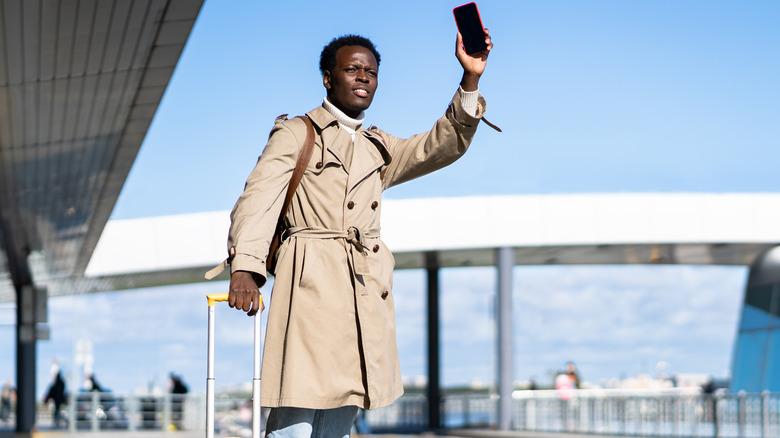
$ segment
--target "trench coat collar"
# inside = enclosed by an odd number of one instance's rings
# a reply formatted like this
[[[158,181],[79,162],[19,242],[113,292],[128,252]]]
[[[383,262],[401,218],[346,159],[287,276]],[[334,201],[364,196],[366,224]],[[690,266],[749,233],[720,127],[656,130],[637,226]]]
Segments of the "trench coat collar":
[[[385,141],[378,132],[378,129],[372,126],[367,131],[361,127],[356,134],[363,135],[368,139],[374,144],[381,155],[385,165],[389,165],[392,161],[392,157],[387,148],[385,144]]]
[[[310,119],[315,127],[321,138],[323,146],[327,148],[342,164],[343,167],[348,170],[348,163],[345,162],[346,152],[345,148],[349,146],[345,141],[335,141],[340,132],[337,119],[323,106],[319,106],[308,112],[307,115]]]
[[[390,163],[392,158],[381,136],[374,129],[366,130],[361,124],[355,132],[355,144],[365,138],[375,147],[363,148],[368,151],[368,157],[364,156],[354,149],[352,163],[345,163],[346,149],[350,145],[345,141],[338,141],[337,136],[346,134],[346,130],[342,133],[342,129],[338,129],[338,121],[324,106],[319,106],[308,112],[307,115],[320,133],[323,145],[339,160],[350,175],[349,190],[371,172],[382,166]],[[336,129],[329,129],[335,127]]]

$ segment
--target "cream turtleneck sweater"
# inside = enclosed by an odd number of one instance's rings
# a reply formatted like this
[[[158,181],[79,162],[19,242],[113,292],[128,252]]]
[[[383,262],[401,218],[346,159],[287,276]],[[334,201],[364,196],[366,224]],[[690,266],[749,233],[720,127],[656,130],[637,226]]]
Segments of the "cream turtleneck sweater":
[[[323,106],[327,110],[335,117],[341,127],[345,129],[351,136],[353,140],[357,129],[363,122],[365,118],[365,112],[361,111],[357,118],[351,118],[330,102],[327,97],[325,97]]]

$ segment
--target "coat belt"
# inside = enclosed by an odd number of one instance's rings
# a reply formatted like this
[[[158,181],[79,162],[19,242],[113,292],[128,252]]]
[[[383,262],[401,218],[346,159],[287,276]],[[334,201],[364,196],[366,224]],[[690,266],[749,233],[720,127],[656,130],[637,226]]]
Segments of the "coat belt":
[[[369,238],[379,237],[378,233],[365,234],[358,227],[352,226],[345,231],[341,230],[333,230],[321,228],[301,227],[292,227],[287,230],[284,237],[294,237],[329,239],[334,239],[343,238],[350,244],[349,248],[352,262],[355,274],[364,275],[369,274],[367,260],[368,248],[364,239]]]

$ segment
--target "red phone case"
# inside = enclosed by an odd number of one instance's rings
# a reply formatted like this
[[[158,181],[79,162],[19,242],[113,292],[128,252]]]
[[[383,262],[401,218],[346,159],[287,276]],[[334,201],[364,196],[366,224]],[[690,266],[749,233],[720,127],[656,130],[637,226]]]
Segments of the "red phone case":
[[[487,49],[487,45],[484,42],[484,28],[479,11],[475,2],[471,2],[457,7],[453,9],[453,13],[458,29],[462,36],[464,48],[469,55],[480,52]]]

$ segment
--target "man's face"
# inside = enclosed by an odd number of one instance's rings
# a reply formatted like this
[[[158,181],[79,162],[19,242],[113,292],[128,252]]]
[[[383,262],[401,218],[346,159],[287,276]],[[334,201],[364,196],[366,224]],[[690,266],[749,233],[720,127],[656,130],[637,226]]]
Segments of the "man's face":
[[[326,70],[323,75],[323,83],[327,90],[327,96],[330,102],[350,117],[356,118],[360,112],[368,108],[372,102],[378,83],[378,68],[376,60],[370,50],[361,46],[343,46],[336,54],[336,64],[331,71]]]

